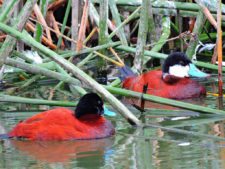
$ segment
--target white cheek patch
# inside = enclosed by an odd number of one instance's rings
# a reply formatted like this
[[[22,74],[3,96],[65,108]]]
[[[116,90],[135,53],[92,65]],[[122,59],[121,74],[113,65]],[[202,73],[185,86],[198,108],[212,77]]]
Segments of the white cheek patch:
[[[169,69],[169,74],[172,75],[179,77],[182,77],[180,78],[185,77],[189,77],[188,73],[189,71],[189,65],[184,66],[178,65],[173,65],[175,66],[170,66]]]

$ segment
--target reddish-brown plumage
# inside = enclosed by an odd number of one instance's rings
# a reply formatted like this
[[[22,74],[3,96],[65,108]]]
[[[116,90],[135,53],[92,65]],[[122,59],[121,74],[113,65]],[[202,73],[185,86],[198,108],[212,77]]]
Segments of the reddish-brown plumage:
[[[154,70],[135,77],[128,77],[128,78],[124,80],[123,85],[124,88],[138,92],[143,92],[143,86],[147,84],[148,84],[148,88],[147,93],[150,94],[162,97],[174,99],[184,99],[198,97],[201,95],[205,95],[206,91],[204,87],[202,86],[197,82],[189,78],[182,78],[176,79],[176,82],[172,83],[166,83],[162,78],[162,71],[158,70]]]
[[[79,119],[74,116],[74,112],[68,109],[64,108],[57,108],[55,109],[49,110],[35,115],[17,124],[9,134],[10,137],[20,137],[25,138],[29,140],[66,140],[89,139],[94,139],[107,137],[113,135],[115,131],[113,126],[110,121],[109,121],[102,116],[95,114],[86,114],[79,118]]]

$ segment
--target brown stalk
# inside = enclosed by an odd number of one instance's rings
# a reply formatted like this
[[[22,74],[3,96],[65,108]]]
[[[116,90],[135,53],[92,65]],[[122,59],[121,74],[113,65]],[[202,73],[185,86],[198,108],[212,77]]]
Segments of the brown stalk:
[[[79,51],[83,48],[83,43],[85,36],[86,28],[87,26],[88,16],[89,0],[86,0],[84,5],[82,18],[81,23],[81,24],[78,36],[76,51],[80,52]]]
[[[211,63],[214,64],[216,63],[218,54],[217,52],[217,48],[218,44],[216,40],[216,45],[215,45],[213,54],[211,59]]]
[[[45,45],[54,50],[58,49],[57,48],[57,46],[52,43],[52,42],[47,39],[49,38],[46,38],[46,37],[42,35],[42,41]],[[29,22],[27,22],[26,24],[26,28],[29,32],[30,31],[34,33],[35,31],[35,29],[33,25]]]
[[[63,34],[60,33],[62,32],[58,32],[53,29],[49,27],[47,28],[56,34],[58,35],[56,36],[62,36],[63,38],[68,40],[69,41],[73,42],[74,43],[78,43],[76,41],[68,37]],[[28,18],[31,20],[40,24],[42,24],[40,22],[32,18]],[[42,26],[44,26],[43,24]]]
[[[221,21],[221,5],[222,7],[221,2],[221,0],[217,0],[217,44],[218,60],[218,83],[219,97],[222,98],[223,94],[223,87],[222,70],[222,63],[223,59],[222,52],[223,48],[222,50],[222,38]]]
[[[96,51],[94,51],[94,53],[103,58],[117,65],[117,66],[122,67],[124,64],[121,63],[113,60],[114,59],[109,58],[106,56]],[[78,43],[76,41],[64,35],[63,36],[60,32],[60,36],[61,36],[66,39],[74,43]],[[50,28],[49,27],[50,30],[56,33],[55,30],[54,30]],[[31,18],[29,19],[32,20],[36,22],[39,22]],[[88,48],[87,46],[83,45],[83,47]]]
[[[52,3],[48,6],[48,10],[56,11],[54,10],[56,10],[67,2],[67,0],[58,0]]]
[[[203,12],[209,21],[214,27],[216,30],[217,28],[217,23],[210,11],[209,11],[207,7],[203,6],[202,5]]]
[[[217,28],[217,23],[216,21],[209,10],[208,9],[208,8],[202,5],[201,5],[203,13],[204,13],[208,20],[213,26],[216,30]],[[214,47],[214,52],[212,56],[211,62],[214,64],[215,64],[217,59],[218,53],[217,48],[218,44],[218,40],[216,43],[215,49]]]
[[[39,6],[36,4],[35,3],[34,9],[33,9],[38,21],[42,23],[42,25],[46,26],[43,28],[45,29],[48,40],[52,43],[52,41],[51,34],[49,30],[46,22],[44,17],[41,12]]]
[[[56,21],[54,16],[53,11],[48,11],[47,14],[48,22],[50,27],[54,27],[52,28],[56,31],[54,31],[57,37],[59,38],[60,34],[60,30],[58,25]],[[62,40],[61,46],[64,50],[65,46],[64,41]]]
[[[2,43],[5,39],[7,35],[0,35],[0,40]]]

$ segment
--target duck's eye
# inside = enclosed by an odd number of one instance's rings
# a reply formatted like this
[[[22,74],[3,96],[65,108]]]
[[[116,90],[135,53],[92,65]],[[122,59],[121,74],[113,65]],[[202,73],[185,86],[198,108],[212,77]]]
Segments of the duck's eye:
[[[179,61],[179,64],[183,66],[185,66],[185,63],[183,61]]]
[[[99,105],[102,105],[102,102],[100,100],[96,103]]]

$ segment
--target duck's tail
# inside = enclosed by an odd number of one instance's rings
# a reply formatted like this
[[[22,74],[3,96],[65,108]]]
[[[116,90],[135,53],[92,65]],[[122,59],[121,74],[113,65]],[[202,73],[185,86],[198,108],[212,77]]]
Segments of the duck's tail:
[[[137,76],[131,69],[131,68],[125,65],[126,66],[120,67],[118,68],[120,73],[119,76],[120,80],[122,80],[122,81],[129,77],[136,76]]]

